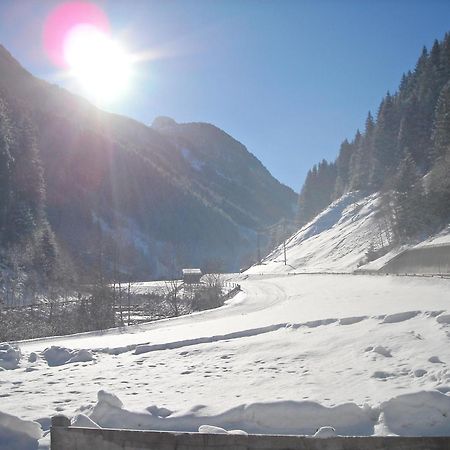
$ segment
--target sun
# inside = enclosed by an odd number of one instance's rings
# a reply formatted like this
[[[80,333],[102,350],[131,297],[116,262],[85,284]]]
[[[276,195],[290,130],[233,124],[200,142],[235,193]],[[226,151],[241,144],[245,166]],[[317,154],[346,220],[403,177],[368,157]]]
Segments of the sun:
[[[64,41],[64,58],[72,76],[76,79],[86,94],[97,102],[103,104],[112,102],[123,96],[130,84],[131,70],[131,59],[124,49],[104,32],[91,24],[80,24],[70,30]]]

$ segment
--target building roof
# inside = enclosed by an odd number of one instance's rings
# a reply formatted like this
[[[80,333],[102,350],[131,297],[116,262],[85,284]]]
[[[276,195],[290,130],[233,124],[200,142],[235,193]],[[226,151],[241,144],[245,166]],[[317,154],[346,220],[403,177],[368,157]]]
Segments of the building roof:
[[[182,269],[183,276],[184,275],[202,275],[202,273],[200,269],[196,268],[184,268],[186,269]]]

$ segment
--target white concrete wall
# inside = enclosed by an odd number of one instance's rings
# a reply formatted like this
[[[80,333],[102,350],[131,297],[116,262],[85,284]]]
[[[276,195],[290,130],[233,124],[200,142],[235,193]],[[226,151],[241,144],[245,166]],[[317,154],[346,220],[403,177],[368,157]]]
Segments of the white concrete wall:
[[[400,274],[404,273],[413,274],[450,274],[450,245],[443,245],[441,246],[433,246],[409,249],[398,255],[386,264],[380,271],[384,273],[393,273]]]

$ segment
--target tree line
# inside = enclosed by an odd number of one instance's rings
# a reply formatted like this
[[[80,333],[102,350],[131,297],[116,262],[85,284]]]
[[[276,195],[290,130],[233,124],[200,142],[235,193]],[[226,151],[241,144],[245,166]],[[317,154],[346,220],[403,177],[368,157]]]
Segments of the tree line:
[[[365,194],[381,192],[380,214],[388,225],[392,242],[399,243],[416,239],[437,231],[449,222],[450,218],[450,34],[448,32],[442,41],[436,40],[430,51],[424,47],[414,69],[403,75],[398,90],[393,94],[388,92],[381,101],[375,118],[368,112],[363,131],[357,130],[352,140],[343,140],[336,160],[332,162],[322,161],[309,171],[299,197],[299,221],[304,224],[345,193],[358,190]]]

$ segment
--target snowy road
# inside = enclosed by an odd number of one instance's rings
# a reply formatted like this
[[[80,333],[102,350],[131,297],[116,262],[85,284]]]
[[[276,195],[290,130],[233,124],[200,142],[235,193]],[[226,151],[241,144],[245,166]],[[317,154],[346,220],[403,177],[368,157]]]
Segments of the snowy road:
[[[220,309],[120,330],[30,341],[20,343],[23,356],[18,369],[0,372],[0,410],[30,420],[38,420],[47,429],[51,415],[61,412],[71,417],[79,413],[87,414],[102,426],[124,426],[145,428],[194,430],[201,423],[232,426],[252,431],[312,433],[318,426],[334,424],[342,434],[431,433],[450,433],[450,398],[446,394],[450,389],[450,280],[406,277],[337,275],[255,276],[237,279],[244,291]],[[91,350],[95,361],[79,362],[50,367],[41,352],[50,345]],[[427,422],[410,420],[407,425],[397,419],[418,404],[427,409]],[[104,398],[97,402],[97,392],[102,389],[114,393],[124,402],[124,409],[111,406]],[[36,362],[27,361],[32,351],[39,355]]]
[[[39,351],[50,345],[56,345],[74,348],[107,348],[111,349],[148,343],[163,343],[249,330],[272,325],[365,315],[389,314],[411,310],[436,309],[446,309],[450,307],[450,280],[435,278],[391,277],[340,275],[297,275],[293,276],[281,275],[256,275],[248,277],[241,277],[236,280],[240,283],[243,291],[227,303],[225,307],[177,318],[103,332],[86,333],[71,336],[40,339],[20,343],[24,351]]]

